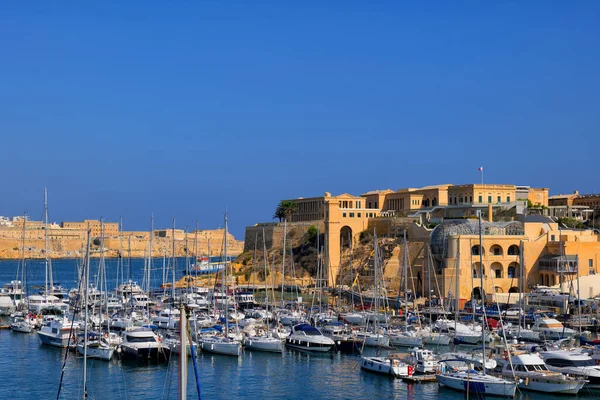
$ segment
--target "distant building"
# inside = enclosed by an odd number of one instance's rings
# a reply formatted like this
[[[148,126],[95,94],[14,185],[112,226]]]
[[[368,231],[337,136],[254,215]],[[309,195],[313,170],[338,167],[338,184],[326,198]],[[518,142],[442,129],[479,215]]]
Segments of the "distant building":
[[[81,222],[63,222],[59,225],[63,228],[67,229],[87,231],[90,228],[92,237],[98,237],[102,236],[102,223],[98,220],[85,220]],[[119,236],[119,223],[115,222],[104,222],[104,237]]]

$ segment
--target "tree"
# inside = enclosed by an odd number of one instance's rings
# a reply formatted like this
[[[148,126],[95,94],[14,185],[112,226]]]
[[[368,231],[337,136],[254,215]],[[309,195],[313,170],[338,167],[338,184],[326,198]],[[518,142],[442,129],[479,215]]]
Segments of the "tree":
[[[294,214],[297,210],[297,206],[296,202],[289,200],[284,200],[279,203],[276,209],[274,216],[273,214],[273,219],[278,218],[281,223],[284,219],[289,220],[292,214]]]
[[[311,225],[307,230],[307,239],[309,242],[314,244],[316,241],[316,240],[318,233],[318,229],[315,225]]]

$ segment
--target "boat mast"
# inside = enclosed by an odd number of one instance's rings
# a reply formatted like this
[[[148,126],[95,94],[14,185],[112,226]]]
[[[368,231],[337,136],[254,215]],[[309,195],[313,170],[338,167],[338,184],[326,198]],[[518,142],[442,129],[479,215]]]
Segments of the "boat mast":
[[[48,224],[49,220],[48,211],[48,204],[47,189],[45,186],[44,191],[44,199],[45,227],[44,229],[45,233],[45,261],[46,271],[45,294],[46,296],[49,295],[49,288],[51,292],[54,287],[53,283],[52,268],[51,260],[49,256],[49,241]]]
[[[403,263],[404,285],[405,308],[405,320],[407,326],[408,324],[408,292],[407,294],[408,286],[408,252],[407,245],[406,230],[405,228],[403,235],[404,252],[403,257]]]
[[[22,263],[21,272],[22,276],[21,280],[22,284],[21,293],[21,301],[23,304],[24,297],[27,293],[26,278],[26,263],[25,252],[26,230],[26,225],[27,215],[24,211],[23,223],[22,240]]]
[[[175,249],[175,217],[173,216],[172,238],[172,280],[171,301],[171,306],[172,310],[174,308],[175,294],[175,285],[176,281],[175,274],[176,270],[175,263],[176,258]]]
[[[222,291],[225,295],[225,336],[227,337],[229,332],[228,331],[228,298],[226,286],[226,279],[228,262],[227,257],[227,237],[228,225],[227,212],[224,215],[224,247],[223,245],[224,251],[224,260],[225,264],[222,276],[223,282],[223,286]]]
[[[87,390],[86,386],[87,374],[87,355],[88,333],[88,298],[89,282],[90,260],[90,235],[91,231],[88,227],[87,240],[87,257],[85,265],[85,282],[84,286],[85,290],[84,297],[84,334],[83,375],[83,395],[82,399],[85,400],[87,397]]]
[[[195,259],[194,263],[195,265],[198,261],[198,222],[196,219],[195,224],[195,236],[194,241],[195,239],[194,248],[194,257]]]
[[[521,323],[521,306],[523,309],[523,328],[525,328],[525,307],[522,303],[522,297],[524,290],[524,284],[523,280],[524,272],[524,266],[523,264],[524,260],[523,251],[524,245],[523,247],[523,242],[521,239],[519,249],[519,298],[518,302],[519,306],[519,317],[518,332],[517,337],[521,336],[520,335]]]
[[[285,308],[284,298],[285,266],[286,245],[287,227],[287,217],[284,217],[284,226],[283,245],[282,266],[282,279],[281,290],[282,308]]]
[[[119,228],[119,257],[117,267],[116,286],[115,286],[117,290],[119,287],[119,269],[121,274],[120,279],[121,277],[121,283],[124,283],[123,278],[123,254],[122,231],[123,227],[122,222],[122,217],[120,217]]]
[[[375,329],[377,345],[379,345],[379,301],[378,278],[378,257],[379,259],[378,250],[378,245],[377,240],[376,229],[374,226],[374,294],[375,318]]]
[[[269,331],[269,320],[268,316],[269,310],[269,297],[267,283],[267,254],[264,227],[262,229],[263,248],[264,270],[265,292],[265,303],[267,316],[266,320],[267,324],[267,331]]]
[[[147,269],[146,273],[147,291],[148,300],[147,303],[147,310],[149,317],[150,315],[149,307],[150,308],[149,302],[151,293],[151,286],[150,282],[151,276],[152,258],[153,244],[153,237],[154,217],[152,212],[151,217],[151,223],[149,239],[149,245]]]
[[[485,329],[486,321],[484,290],[484,272],[483,259],[482,232],[481,213],[480,211],[478,220],[479,226],[479,241],[480,239],[479,247],[480,269],[480,295],[482,302],[483,315],[482,322],[482,345],[483,375],[487,374],[486,373],[485,368]],[[458,304],[458,298],[457,300],[457,306]]]
[[[179,400],[187,400],[187,377],[188,373],[187,368],[188,364],[187,361],[187,343],[188,339],[187,334],[187,319],[186,310],[182,302],[180,308],[180,349],[179,360],[180,364],[179,383]]]

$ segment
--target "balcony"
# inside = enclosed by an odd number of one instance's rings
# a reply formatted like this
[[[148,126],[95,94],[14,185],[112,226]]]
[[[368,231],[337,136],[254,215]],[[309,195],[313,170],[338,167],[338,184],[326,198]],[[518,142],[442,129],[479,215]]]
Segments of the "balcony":
[[[538,262],[538,268],[540,272],[543,271],[553,272],[558,274],[562,273],[567,274],[576,274],[578,270],[577,260],[577,256],[572,255],[562,256],[551,255],[547,255],[540,258]]]

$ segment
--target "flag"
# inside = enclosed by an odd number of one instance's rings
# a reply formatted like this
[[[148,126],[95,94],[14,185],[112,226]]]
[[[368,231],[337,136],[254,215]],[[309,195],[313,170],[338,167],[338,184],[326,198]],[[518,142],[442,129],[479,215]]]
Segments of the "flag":
[[[483,167],[482,166],[478,168],[479,171],[483,171]]]

